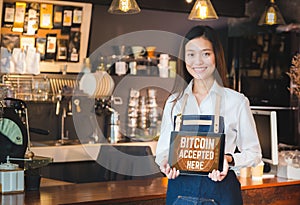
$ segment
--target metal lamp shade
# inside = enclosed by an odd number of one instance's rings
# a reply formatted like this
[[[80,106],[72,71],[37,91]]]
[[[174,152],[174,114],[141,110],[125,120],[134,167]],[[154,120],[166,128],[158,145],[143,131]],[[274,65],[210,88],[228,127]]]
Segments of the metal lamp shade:
[[[197,20],[214,19],[218,19],[218,17],[214,9],[212,4],[211,4],[210,0],[197,0],[194,5],[188,18],[188,19],[193,20]]]
[[[282,15],[279,10],[278,6],[275,4],[274,0],[270,0],[270,2],[268,6],[266,8],[258,23],[258,25],[282,25],[286,24],[284,19]]]
[[[140,12],[141,11],[138,5],[135,0],[113,0],[108,10],[109,13],[114,14],[135,14]]]

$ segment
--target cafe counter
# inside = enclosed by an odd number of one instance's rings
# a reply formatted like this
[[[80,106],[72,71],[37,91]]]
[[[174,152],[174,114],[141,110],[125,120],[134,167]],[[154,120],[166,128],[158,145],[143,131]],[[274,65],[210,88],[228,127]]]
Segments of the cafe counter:
[[[41,184],[40,191],[27,191],[23,193],[1,195],[1,204],[21,204],[44,205],[69,204],[96,204],[115,205],[120,204],[125,205],[165,205],[165,199],[168,179],[164,177],[158,177],[160,178],[155,178],[139,180],[128,180],[104,182],[100,182],[76,184],[48,179],[43,178]],[[261,204],[266,205],[270,204],[275,205],[298,205],[300,201],[300,180],[290,180],[275,177],[261,180],[262,181],[254,181],[250,178],[240,179],[242,190],[244,205],[254,205]]]

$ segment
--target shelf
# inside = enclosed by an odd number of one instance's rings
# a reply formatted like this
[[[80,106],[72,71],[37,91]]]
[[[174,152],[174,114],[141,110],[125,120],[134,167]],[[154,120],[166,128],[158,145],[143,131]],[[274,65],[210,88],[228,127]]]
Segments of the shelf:
[[[88,46],[90,28],[92,9],[92,4],[90,3],[75,2],[67,1],[56,1],[46,0],[41,2],[40,0],[26,0],[23,2],[29,2],[46,3],[58,5],[65,6],[81,7],[83,12],[82,21],[80,28],[81,33],[80,42],[80,51],[79,56],[80,58],[78,63],[69,62],[49,61],[40,61],[40,72],[60,72],[63,66],[67,65],[67,72],[72,73],[76,73],[80,72],[84,57],[86,59]],[[38,33],[34,36],[44,36],[48,33],[57,33],[60,37],[64,38],[64,35],[60,35],[60,31],[56,29],[39,29]],[[18,1],[16,0],[0,0],[0,25],[2,25],[2,19],[3,3],[13,3]],[[23,34],[19,33],[10,31],[10,28],[1,28],[1,34],[6,33],[10,33]]]

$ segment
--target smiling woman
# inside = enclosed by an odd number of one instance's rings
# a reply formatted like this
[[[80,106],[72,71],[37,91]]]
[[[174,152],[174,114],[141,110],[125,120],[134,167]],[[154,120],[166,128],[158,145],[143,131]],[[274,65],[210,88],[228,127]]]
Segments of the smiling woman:
[[[176,80],[172,94],[165,104],[161,126],[161,134],[157,146],[156,162],[160,165],[161,171],[169,178],[167,194],[167,204],[180,204],[190,202],[196,203],[209,201],[215,204],[230,205],[243,205],[241,193],[241,188],[233,169],[249,166],[254,166],[261,161],[261,149],[256,131],[255,124],[250,108],[248,99],[243,95],[235,91],[225,87],[227,70],[222,46],[218,36],[215,30],[208,26],[194,26],[186,35],[182,43],[179,58],[184,59],[180,63],[177,70],[177,80],[184,80],[189,85],[185,86]],[[216,117],[214,119],[220,119],[219,116],[223,117],[225,126],[224,133],[220,132],[221,135],[226,135],[225,151],[219,152],[215,157],[219,159],[224,166],[214,167],[204,175],[201,172],[204,163],[210,156],[209,152],[199,153],[192,152],[195,150],[182,151],[182,158],[191,158],[196,161],[188,160],[188,168],[195,169],[200,169],[199,173],[194,173],[190,175],[186,175],[176,164],[181,163],[181,158],[174,162],[172,148],[178,152],[182,148],[174,145],[176,145],[172,140],[173,130],[180,131],[187,131],[181,128],[177,129],[177,116],[194,115],[200,116],[209,115]],[[206,159],[196,159],[198,154]],[[187,140],[179,145],[186,146]],[[235,153],[237,146],[241,153]],[[230,164],[232,169],[228,169]],[[218,124],[215,120],[214,125]],[[176,121],[172,120],[176,117]]]

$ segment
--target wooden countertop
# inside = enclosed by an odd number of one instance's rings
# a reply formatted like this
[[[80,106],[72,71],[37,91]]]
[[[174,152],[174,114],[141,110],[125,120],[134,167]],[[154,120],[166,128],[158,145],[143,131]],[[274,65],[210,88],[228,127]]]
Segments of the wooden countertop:
[[[57,180],[45,178],[41,178],[40,187],[46,187],[55,186],[70,185],[75,183],[68,182]]]
[[[64,184],[57,186],[43,186],[48,183],[46,179],[42,184],[39,191],[33,191],[25,192],[24,200],[25,204],[39,204],[43,205],[68,204],[84,203],[101,204],[117,203],[116,204],[123,202],[131,202],[143,200],[148,200],[160,198],[164,200],[167,187],[167,178],[152,178],[154,179],[132,180],[115,181],[105,182],[101,182],[78,184]]]
[[[57,204],[128,204],[151,204],[156,205],[165,203],[165,196],[167,188],[167,178],[152,178],[154,179],[132,180],[101,182],[76,184],[48,179],[42,179],[41,186],[39,191],[27,191],[23,193],[2,195],[2,205],[9,201],[12,204],[54,205]],[[257,204],[273,204],[275,194],[277,196],[275,204],[286,204],[298,205],[300,200],[300,180],[290,180],[274,177],[276,178],[264,179],[261,181],[252,181],[251,178],[246,178],[245,180],[241,180],[244,204],[255,204],[259,201],[263,202]],[[292,187],[294,191],[290,192]],[[262,201],[261,197],[265,198]],[[279,202],[284,200],[284,203]]]
[[[300,180],[287,179],[278,177],[262,179],[263,180],[252,180],[251,176],[247,178],[239,178],[239,182],[240,180],[242,190],[253,189],[263,188],[279,186],[298,185],[300,185]]]

